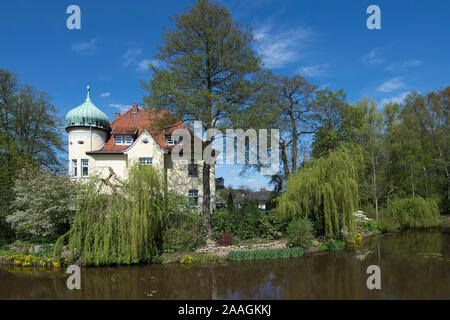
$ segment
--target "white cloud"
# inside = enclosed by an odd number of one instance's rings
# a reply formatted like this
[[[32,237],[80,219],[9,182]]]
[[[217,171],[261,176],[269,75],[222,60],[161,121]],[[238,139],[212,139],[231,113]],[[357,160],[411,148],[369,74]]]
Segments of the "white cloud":
[[[402,62],[404,63],[396,64],[392,64],[387,67],[386,70],[391,71],[401,71],[408,68],[417,67],[423,64],[422,60],[418,59],[413,59],[415,60],[409,60]]]
[[[136,62],[137,56],[138,56],[142,53],[142,49],[140,48],[131,48],[127,50],[123,56],[124,61],[123,64],[126,67],[135,62]]]
[[[422,63],[422,61],[418,59],[414,60],[405,61],[403,64],[404,67],[416,67],[421,65]]]
[[[161,61],[156,59],[151,59],[153,60],[147,59],[143,59],[145,60],[142,60],[137,63],[137,67],[139,71],[148,71],[149,69],[149,64],[151,64],[156,67],[160,67],[161,63]]]
[[[103,93],[99,96],[102,97],[110,97],[111,94],[108,92],[104,93]]]
[[[92,38],[90,41],[84,42],[79,42],[72,44],[71,49],[76,52],[81,53],[93,52],[94,49],[95,51],[97,39],[96,38]]]
[[[382,83],[377,89],[377,91],[384,92],[391,92],[401,88],[403,88],[406,86],[405,85],[402,80],[401,77],[395,77],[397,78],[393,78]]]
[[[327,64],[320,64],[318,65],[306,66],[298,68],[296,71],[296,72],[305,77],[318,77],[322,76],[325,72],[329,65]]]
[[[130,109],[131,107],[131,105],[115,104],[109,104],[109,106],[117,109],[122,113],[123,113]]]
[[[363,61],[371,65],[376,65],[384,63],[384,58],[383,60],[380,56],[380,50],[377,48],[375,48],[370,51],[370,52],[363,56]]]
[[[404,99],[409,93],[410,92],[403,92],[398,95],[393,97],[387,98],[385,98],[380,101],[380,105],[383,106],[388,103],[391,102],[398,103],[402,103]]]
[[[287,64],[287,63],[297,61],[300,57],[302,49],[304,48],[307,42],[311,37],[312,33],[310,29],[302,27],[298,27],[290,29],[282,29],[275,30],[268,24],[256,29],[253,33],[255,41],[256,39],[255,49],[262,59],[267,68],[280,68]]]

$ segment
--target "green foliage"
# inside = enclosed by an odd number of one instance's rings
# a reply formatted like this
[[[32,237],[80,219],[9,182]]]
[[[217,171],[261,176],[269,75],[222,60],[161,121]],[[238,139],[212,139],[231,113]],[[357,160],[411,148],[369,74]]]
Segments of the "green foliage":
[[[364,221],[364,225],[367,230],[371,232],[375,232],[379,230],[379,226],[377,221],[373,220],[369,220],[365,222]]]
[[[191,251],[205,244],[205,234],[203,224],[203,218],[199,210],[191,206],[187,198],[174,193],[168,193],[169,201],[167,203],[173,207],[165,213],[165,226],[163,232],[163,239],[162,243],[164,252],[184,251]]]
[[[212,237],[217,241],[223,233],[231,233],[235,239],[235,237],[240,239],[263,238],[275,239],[280,237],[281,233],[276,231],[271,222],[268,216],[253,203],[246,203],[240,208],[236,208],[232,211],[225,209],[219,209],[215,211],[212,218],[213,230]]]
[[[384,210],[382,210],[382,216],[390,219],[400,224],[401,228],[419,228],[434,227],[439,224],[439,210],[436,202],[432,199],[426,200],[420,197],[412,197],[414,198],[396,199],[392,200]]]
[[[79,187],[66,176],[60,176],[53,173],[28,168],[23,170],[15,182],[14,189],[16,196],[11,206],[11,214],[7,216],[6,221],[12,224],[18,238],[25,239],[44,237],[51,239],[56,239],[69,230],[76,208],[76,198]]]
[[[112,194],[104,194],[98,192],[99,181],[93,178],[88,184],[86,192],[80,197],[74,220],[68,236],[70,254],[69,260],[78,257],[84,265],[93,265],[128,264],[144,262],[150,262],[152,257],[158,253],[162,236],[163,217],[171,207],[168,203],[168,199],[164,192],[165,188],[163,174],[150,166],[139,166],[135,165],[129,171],[129,177],[122,187]]]
[[[267,259],[289,258],[294,257],[298,257],[303,255],[303,249],[299,247],[293,248],[268,249],[263,249],[244,251],[245,250],[239,251],[230,251],[226,257],[230,261],[258,260]]]
[[[313,103],[315,114],[315,120],[317,124],[317,128],[313,138],[312,149],[312,155],[316,158],[326,156],[330,151],[334,150],[344,143],[351,143],[355,142],[356,131],[363,123],[363,115],[361,110],[345,102],[346,96],[342,88],[335,93],[327,88],[317,91]]]
[[[229,192],[227,199],[227,209],[232,212],[234,209],[234,204],[232,192]]]
[[[341,240],[337,239],[330,239],[329,243],[328,244],[329,250],[334,251],[342,250],[343,249],[343,245]]]
[[[306,249],[310,248],[312,244],[313,236],[313,223],[309,219],[305,218],[295,219],[290,222],[287,228],[287,238],[290,244]]]
[[[15,238],[15,233],[10,224],[5,219],[10,213],[10,205],[14,201],[15,195],[13,188],[20,169],[25,166],[39,166],[56,169],[59,164],[57,157],[57,152],[62,151],[64,142],[61,138],[61,119],[57,117],[57,110],[50,102],[51,98],[47,94],[27,85],[20,85],[17,75],[7,70],[0,69],[0,151],[0,197],[0,236],[11,240]]]
[[[207,0],[199,0],[190,6],[184,13],[174,16],[171,20],[175,26],[171,29],[164,29],[162,36],[164,44],[158,47],[160,52],[154,57],[162,62],[161,68],[150,66],[153,72],[153,76],[148,83],[141,84],[150,93],[142,99],[148,107],[169,110],[181,120],[196,120],[201,121],[205,130],[214,129],[229,128],[229,120],[232,115],[250,103],[253,96],[255,85],[252,79],[255,73],[259,71],[261,63],[251,45],[253,39],[251,31],[243,27],[233,19],[229,11],[225,6],[218,2]],[[204,199],[204,224],[209,237],[211,226],[209,179],[203,179]],[[207,176],[211,165],[206,163],[203,166],[203,174]]]
[[[400,227],[400,224],[392,221],[385,218],[381,217],[378,222],[377,226],[379,230],[383,233],[388,233],[397,231]]]
[[[279,218],[289,221],[296,218],[307,217],[314,221],[317,235],[325,235],[329,238],[336,238],[340,236],[342,230],[352,231],[354,227],[353,215],[358,205],[358,181],[362,172],[363,157],[361,148],[354,145],[346,145],[331,153],[326,157],[317,159],[289,177],[286,190],[278,199],[278,206],[275,211]]]
[[[322,251],[326,251],[330,250],[329,244],[327,242],[317,241],[313,241],[313,245],[316,247],[317,247]]]

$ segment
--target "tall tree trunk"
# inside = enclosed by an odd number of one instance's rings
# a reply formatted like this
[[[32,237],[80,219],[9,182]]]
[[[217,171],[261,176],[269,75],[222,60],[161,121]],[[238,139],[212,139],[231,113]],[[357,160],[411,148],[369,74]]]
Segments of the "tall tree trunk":
[[[212,229],[211,222],[211,199],[210,180],[211,164],[206,163],[206,161],[204,161],[203,168],[203,207],[204,223],[204,227],[207,238],[211,236]]]
[[[297,169],[297,158],[298,148],[297,143],[298,135],[297,131],[296,124],[293,114],[291,114],[290,119],[291,117],[292,135],[292,156],[291,154],[292,160],[292,165],[291,172],[295,172]]]
[[[288,160],[287,156],[286,147],[285,143],[283,142],[284,143],[280,143],[281,153],[283,165],[285,179],[286,181],[290,174]]]
[[[376,221],[380,220],[379,219],[378,208],[378,202],[377,183],[376,168],[375,163],[374,154],[372,150],[371,157],[372,166],[373,174],[373,194],[375,207],[376,213]]]

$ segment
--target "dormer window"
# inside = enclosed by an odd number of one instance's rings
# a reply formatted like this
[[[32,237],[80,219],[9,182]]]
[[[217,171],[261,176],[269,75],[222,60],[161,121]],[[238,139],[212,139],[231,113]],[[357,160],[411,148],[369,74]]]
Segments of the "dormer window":
[[[126,135],[115,135],[114,138],[114,144],[117,145],[131,145],[133,142],[132,136]]]
[[[176,140],[171,136],[167,135],[169,136],[166,136],[166,140],[165,142],[167,146],[172,146],[178,144],[182,142],[182,137],[178,137],[180,138],[177,140]]]

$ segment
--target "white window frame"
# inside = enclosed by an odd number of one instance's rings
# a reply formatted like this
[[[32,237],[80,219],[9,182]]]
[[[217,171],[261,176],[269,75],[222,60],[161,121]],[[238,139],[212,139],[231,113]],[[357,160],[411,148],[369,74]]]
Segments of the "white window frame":
[[[153,165],[153,157],[140,157],[139,160],[139,164],[142,165]]]
[[[81,159],[81,177],[89,177],[89,159]],[[87,169],[87,173],[85,176],[84,171],[85,167]]]
[[[115,135],[114,138],[114,144],[117,145],[131,145],[133,142],[132,136],[128,135]]]
[[[198,207],[199,205],[199,193],[197,189],[190,189],[188,192],[188,198],[193,199],[195,199],[195,206]]]
[[[179,140],[177,141],[172,138],[172,135],[167,135],[165,141],[165,142],[167,146],[171,146],[176,145],[182,142],[182,137],[179,137]]]
[[[78,163],[77,159],[72,159],[71,162],[71,177],[78,177]]]

